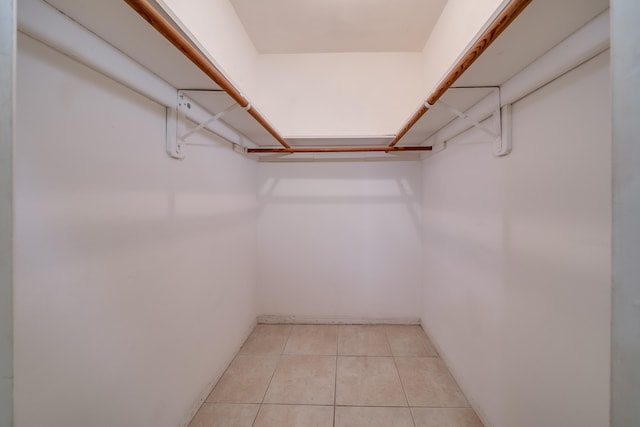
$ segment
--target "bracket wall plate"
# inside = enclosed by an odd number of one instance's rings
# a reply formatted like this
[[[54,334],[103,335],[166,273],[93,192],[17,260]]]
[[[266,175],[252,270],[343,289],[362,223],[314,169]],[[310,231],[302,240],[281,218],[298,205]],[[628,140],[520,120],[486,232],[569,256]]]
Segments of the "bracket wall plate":
[[[214,122],[218,121],[225,115],[240,106],[236,102],[224,110],[214,114],[208,113],[209,117],[200,123],[196,122],[196,126],[187,130],[186,120],[189,110],[196,105],[182,90],[178,90],[177,94],[176,107],[167,107],[166,118],[166,151],[171,158],[181,159],[185,157],[185,149],[188,144],[186,141],[192,135],[202,130]]]
[[[468,123],[473,127],[481,131],[491,137],[493,154],[498,157],[507,156],[511,151],[512,147],[511,143],[512,125],[511,104],[501,107],[500,87],[496,87],[493,94],[495,101],[495,108],[491,116],[493,120],[493,124],[485,124],[483,119],[475,119],[467,114],[448,104],[440,100],[436,101],[436,105],[445,108],[458,117],[459,119]]]
[[[508,104],[499,109],[499,116],[500,136],[494,140],[493,149],[493,154],[498,157],[506,156],[512,151],[512,105]]]
[[[179,113],[177,108],[173,107],[166,107],[166,151],[169,156],[176,159],[183,159],[185,155],[181,141],[178,137],[179,128]]]

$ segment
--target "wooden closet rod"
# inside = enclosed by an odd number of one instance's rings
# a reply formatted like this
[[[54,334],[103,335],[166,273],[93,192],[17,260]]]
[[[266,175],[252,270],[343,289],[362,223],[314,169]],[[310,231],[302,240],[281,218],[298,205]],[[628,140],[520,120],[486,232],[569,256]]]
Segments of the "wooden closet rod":
[[[430,108],[426,105],[433,106],[438,100],[453,84],[493,42],[515,19],[533,0],[511,0],[509,3],[482,34],[476,42],[472,45],[435,90],[411,117],[408,121],[399,131],[393,140],[390,142],[389,147],[394,147],[401,139]]]
[[[185,37],[146,0],[123,0],[130,6],[178,49],[241,106],[247,110],[247,112],[285,148],[290,148],[286,141],[279,134],[255,108],[251,106],[249,102],[217,68]]]
[[[432,146],[410,146],[396,147],[378,146],[368,147],[362,146],[364,147],[302,147],[280,148],[251,148],[247,149],[247,153],[341,153],[364,152],[398,152],[421,151],[432,151]]]
[[[467,51],[440,84],[400,130],[387,147],[300,147],[292,148],[284,139],[232,84],[205,56],[146,0],[123,0],[128,4],[218,85],[241,106],[277,140],[285,148],[251,148],[246,151],[250,153],[327,153],[350,152],[387,152],[410,151],[430,151],[432,147],[419,146],[397,147],[396,145],[400,140],[415,124],[438,100],[487,48],[533,0],[511,0],[508,4],[471,47]]]

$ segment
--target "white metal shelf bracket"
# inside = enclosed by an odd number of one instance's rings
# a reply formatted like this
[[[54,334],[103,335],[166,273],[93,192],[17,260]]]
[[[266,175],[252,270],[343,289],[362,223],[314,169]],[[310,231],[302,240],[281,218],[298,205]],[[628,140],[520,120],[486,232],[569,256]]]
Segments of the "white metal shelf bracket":
[[[493,122],[491,125],[487,125],[471,117],[465,113],[441,100],[438,100],[435,105],[440,106],[448,110],[455,115],[491,137],[493,142],[493,155],[500,157],[509,154],[511,150],[511,105],[507,105],[501,107],[500,93],[497,87],[494,92],[495,96],[496,107],[492,115]]]
[[[166,150],[168,155],[173,158],[180,159],[184,158],[184,151],[180,140],[178,137],[178,124],[181,120],[179,118],[179,110],[175,107],[166,107]]]
[[[507,104],[499,109],[493,114],[497,114],[500,121],[500,137],[494,140],[493,150],[494,156],[500,157],[508,155],[512,149],[512,104]]]
[[[177,159],[181,159],[185,157],[184,149],[187,144],[187,140],[189,137],[205,128],[209,125],[219,120],[225,115],[237,108],[239,104],[235,103],[226,109],[211,116],[206,120],[191,129],[186,130],[186,119],[187,113],[192,107],[193,101],[182,91],[178,89],[177,96],[176,107],[167,107],[166,118],[166,149],[169,156]]]
[[[487,134],[493,138],[497,138],[500,136],[499,131],[497,131],[498,126],[494,124],[494,128],[491,127],[477,121],[467,115],[454,107],[444,102],[445,101],[438,100],[436,104],[445,108],[461,119],[467,121],[475,127]],[[494,120],[496,116],[494,112]]]

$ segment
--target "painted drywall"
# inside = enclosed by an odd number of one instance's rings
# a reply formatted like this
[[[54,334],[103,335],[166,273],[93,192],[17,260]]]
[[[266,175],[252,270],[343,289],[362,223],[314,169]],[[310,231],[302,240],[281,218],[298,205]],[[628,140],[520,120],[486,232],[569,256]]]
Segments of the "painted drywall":
[[[177,426],[186,420],[197,402],[226,367],[255,321],[256,165],[211,137],[196,135],[191,141],[205,146],[188,146],[185,160],[173,160],[165,154],[165,108],[21,34],[18,45],[17,138],[15,157],[16,210],[15,241],[15,427],[48,426]]]
[[[395,134],[429,94],[504,1],[498,0],[469,1],[465,0],[449,0],[439,18],[422,52],[391,53],[387,52],[370,53],[276,54],[258,56],[257,91],[255,98],[257,103],[285,136],[339,136],[386,135]]]
[[[347,319],[397,319],[418,318],[420,314],[421,237],[420,209],[421,197],[420,162],[325,162],[319,163],[261,163],[258,174],[258,199],[259,207],[258,230],[258,312],[263,315],[290,315],[302,318]]]
[[[257,104],[285,136],[343,136],[388,135],[395,134],[429,94],[503,2],[499,0],[468,1],[464,0],[449,0],[446,5],[422,52],[407,52],[287,54],[257,55],[257,92],[253,96]]]
[[[613,251],[612,375],[611,426],[616,427],[640,425],[640,407],[637,402],[640,394],[640,290],[638,254],[640,250],[640,229],[637,222],[640,217],[640,154],[638,147],[640,128],[638,121],[640,114],[640,51],[638,47],[640,32],[637,23],[640,18],[640,3],[629,0],[613,0],[611,5],[613,101]]]
[[[609,95],[609,62],[608,51],[513,104],[513,152],[505,158],[495,158],[483,134],[471,131],[450,142],[445,151],[426,159],[423,166],[424,238],[424,299],[423,324],[485,424],[497,427],[562,426],[608,426],[609,408],[609,360],[611,281],[611,119]]]
[[[296,54],[258,54],[229,0],[158,0],[160,4],[196,39],[201,47],[279,131],[282,135],[294,137],[355,136],[389,135],[397,132],[447,71],[497,10],[505,0],[449,0],[427,42],[421,52],[367,52]]]
[[[423,70],[420,53],[328,53],[324,54],[308,54],[260,55],[258,61],[258,91],[255,99],[285,136],[341,136],[386,135],[395,134],[420,102],[426,91],[422,83]]]
[[[424,94],[424,98],[430,95],[445,75],[462,55],[468,46],[470,46],[474,39],[489,22],[493,15],[505,4],[505,0],[448,0],[446,5],[428,39],[423,49],[422,53],[424,64],[424,84],[429,92]]]
[[[229,0],[157,0],[158,4],[177,22],[183,31],[188,34],[200,49],[237,88],[255,104],[253,96],[256,92],[257,51],[245,30]]]
[[[16,4],[14,0],[0,0],[0,7],[0,427],[11,427],[13,410],[13,264],[13,163],[15,84],[16,34]]]

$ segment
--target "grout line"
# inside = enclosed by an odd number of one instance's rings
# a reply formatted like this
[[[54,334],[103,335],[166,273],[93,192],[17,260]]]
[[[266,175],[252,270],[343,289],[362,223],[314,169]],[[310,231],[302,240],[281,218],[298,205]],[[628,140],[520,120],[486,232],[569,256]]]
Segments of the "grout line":
[[[343,404],[339,405],[310,403],[264,403],[262,404],[254,402],[204,402],[202,406],[209,405],[227,405],[250,406],[258,405],[263,406],[294,406],[327,407],[341,407],[349,408],[347,407],[379,408],[407,408],[430,409],[474,409],[468,406],[435,406],[417,405],[409,406],[387,405],[350,404]]]
[[[384,329],[385,336],[387,340],[387,344],[388,344],[391,355],[391,357],[395,357],[394,349],[391,343],[391,341],[389,337],[388,328],[389,325],[385,325],[383,331]],[[395,360],[394,363],[395,365]]]
[[[313,407],[333,407],[333,405],[329,404],[324,404],[304,403],[264,403],[263,406],[301,406],[308,407],[306,406]]]
[[[252,427],[254,426],[258,416],[261,410],[265,403],[264,401],[271,385],[273,379],[280,363],[290,336],[294,326],[290,326],[288,334],[284,344],[278,356],[278,360],[275,367],[268,384],[267,388],[266,388],[261,401],[260,406],[253,423],[252,422]]]
[[[398,406],[396,405],[388,406],[372,405],[360,404],[358,405],[337,405],[337,407],[353,407],[360,408],[358,407],[369,408],[393,408],[408,409],[412,408],[425,409],[473,409],[469,407],[453,406]],[[321,406],[320,404],[315,406]],[[299,406],[304,406],[303,404]]]
[[[393,347],[389,338],[388,327],[384,327],[384,331],[387,342],[391,355],[396,372],[400,381],[403,392],[410,414],[414,427],[416,426],[415,420],[413,416],[406,392],[403,381],[396,363],[396,357]]]
[[[396,359],[397,358],[393,357],[393,363],[399,378],[405,399],[407,404],[407,408],[409,408],[410,413],[413,425],[416,426],[415,420],[413,416],[413,412],[411,410],[411,406],[410,406],[406,392],[403,381],[396,363]]]
[[[280,352],[270,355],[279,357],[266,389],[260,402],[252,403],[235,402],[226,404],[239,405],[258,404],[258,410],[252,424],[250,424],[254,427],[260,413],[264,406],[268,405],[279,406],[299,406],[322,407],[333,407],[333,427],[336,425],[336,410],[338,407],[353,408],[359,407],[366,408],[406,408],[410,411],[412,422],[414,427],[416,426],[412,408],[456,409],[474,409],[469,406],[423,406],[419,405],[413,406],[409,405],[407,394],[397,364],[397,359],[417,358],[436,359],[440,358],[439,354],[434,356],[398,356],[394,355],[389,336],[388,329],[384,327],[384,335],[388,346],[391,351],[391,355],[370,355],[364,354],[360,355],[356,354],[352,355],[339,355],[339,349],[340,325],[336,325],[336,349],[334,354],[300,354],[297,356],[335,356],[334,391],[333,405],[329,404],[284,403],[265,403],[266,396],[274,379],[276,372],[282,361],[284,355],[296,355],[292,354],[284,353],[290,339],[295,325],[289,324],[290,328]],[[370,358],[392,357],[393,361],[405,398],[406,406],[366,405],[355,405],[345,404],[337,405],[337,391],[338,357],[362,358],[363,357]],[[237,354],[233,361],[239,356],[269,356],[265,354],[245,355]],[[225,402],[205,402],[203,404],[221,404]],[[231,363],[221,377],[220,380],[229,368]]]
[[[401,356],[393,356],[394,358],[407,359],[440,359],[440,357],[438,356],[419,356],[413,355],[405,356],[399,355]]]
[[[259,415],[262,408],[262,402],[260,402],[258,407],[258,411],[257,411],[251,426],[254,427]],[[263,401],[270,384],[271,380],[271,378],[263,396],[262,401]],[[246,345],[246,340],[244,344],[243,342],[243,347],[245,343]],[[248,342],[249,338],[249,336],[247,339]],[[276,367],[277,369],[277,365],[276,363]],[[275,373],[275,369],[274,367],[274,371]],[[272,376],[273,378],[273,373]]]
[[[251,425],[253,427],[255,426],[255,421],[256,423],[259,414],[262,408],[262,404],[260,404],[257,411],[253,421]]]
[[[402,409],[415,408],[438,409],[473,409],[469,407],[453,406],[409,406],[387,405],[354,404],[344,404],[338,405],[326,404],[304,403],[267,403],[261,404],[257,403],[237,402],[206,402],[207,405],[233,405],[252,406],[256,405],[265,406],[291,406],[314,407],[329,407],[352,408],[397,408]]]
[[[353,408],[399,408],[404,409],[408,408],[429,409],[474,409],[468,406],[433,406],[417,405],[409,406],[387,405],[350,404],[333,405],[331,404],[301,403],[263,403],[263,404],[252,402],[204,402],[202,406],[209,405],[227,405],[250,406],[258,405],[261,406],[288,406],[321,407],[330,407]]]
[[[409,408],[426,409],[469,409],[473,410],[474,409],[468,406],[428,406],[414,405],[416,406],[412,406]]]
[[[215,383],[212,379],[205,388],[196,402],[191,408],[190,415],[186,418],[183,421],[180,425],[182,427],[189,427],[194,418],[205,402],[207,404],[207,399],[225,374],[230,366],[242,350],[242,348],[257,326],[257,322],[252,322],[252,325],[250,329],[245,329],[243,341],[239,348],[235,351],[231,360],[225,359],[226,367],[221,374],[215,377]]]
[[[336,347],[335,364],[334,387],[334,393],[333,416],[333,427],[335,427],[336,421],[336,414],[337,392],[337,383],[338,365],[339,341],[340,327],[341,326],[337,325],[336,330]]]
[[[434,358],[438,358],[435,356],[394,356],[390,354],[388,355],[379,355],[357,354],[348,354],[346,355],[342,354],[338,354],[339,357],[354,358],[360,357],[375,358],[388,358],[392,357],[409,358],[413,357],[414,358],[427,358],[429,357]]]
[[[290,326],[288,334],[284,344],[280,353],[280,357],[281,356],[287,353],[285,353],[286,347],[293,331],[293,329],[295,325],[288,325]]]

